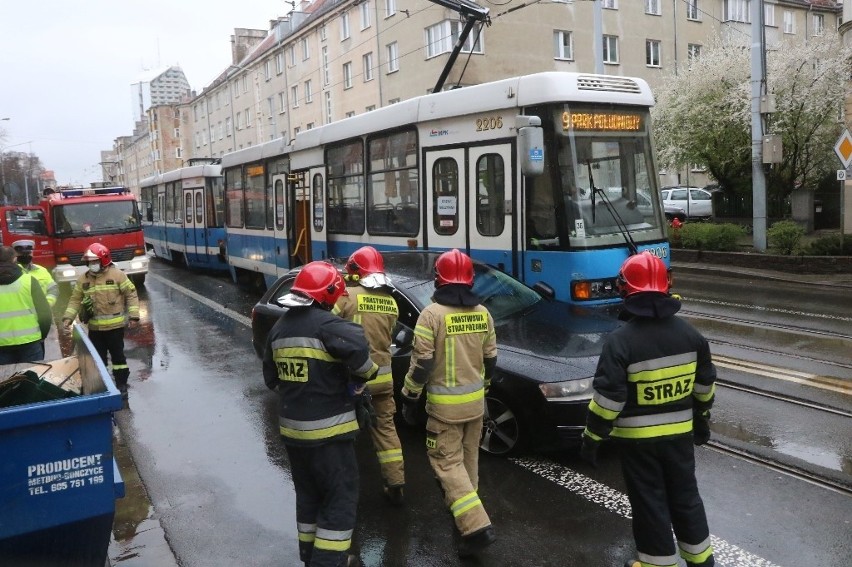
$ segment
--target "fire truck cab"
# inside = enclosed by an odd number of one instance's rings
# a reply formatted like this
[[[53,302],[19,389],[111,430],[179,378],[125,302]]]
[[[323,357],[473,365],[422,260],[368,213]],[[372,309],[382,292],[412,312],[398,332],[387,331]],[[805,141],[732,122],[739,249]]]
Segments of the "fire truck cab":
[[[56,263],[53,274],[57,283],[73,282],[88,269],[81,256],[92,243],[99,243],[109,248],[114,264],[128,275],[137,286],[142,285],[147,274],[149,262],[145,250],[138,200],[127,188],[93,183],[91,188],[61,188],[41,201],[47,220],[49,234],[53,237]]]

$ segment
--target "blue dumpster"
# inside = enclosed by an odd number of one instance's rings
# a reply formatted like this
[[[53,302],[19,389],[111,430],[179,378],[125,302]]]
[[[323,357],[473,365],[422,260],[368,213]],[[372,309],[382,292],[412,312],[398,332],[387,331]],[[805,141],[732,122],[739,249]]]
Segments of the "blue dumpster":
[[[57,396],[55,391],[30,387],[29,400],[43,399],[0,408],[0,566],[32,567],[105,567],[116,499],[124,496],[124,486],[113,457],[112,440],[112,413],[122,408],[121,396],[96,351],[81,327],[75,325],[73,329],[74,351],[79,369],[80,393],[69,397]]]

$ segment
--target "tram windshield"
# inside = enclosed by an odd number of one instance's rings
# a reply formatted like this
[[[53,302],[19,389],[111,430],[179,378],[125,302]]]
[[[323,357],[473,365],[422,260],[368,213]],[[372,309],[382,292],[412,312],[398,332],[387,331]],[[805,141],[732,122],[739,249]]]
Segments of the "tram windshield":
[[[530,248],[564,250],[625,244],[631,239],[637,243],[664,239],[662,212],[650,139],[650,118],[648,110],[610,106],[566,104],[539,110],[545,134],[545,174],[531,179],[526,196],[527,243]]]

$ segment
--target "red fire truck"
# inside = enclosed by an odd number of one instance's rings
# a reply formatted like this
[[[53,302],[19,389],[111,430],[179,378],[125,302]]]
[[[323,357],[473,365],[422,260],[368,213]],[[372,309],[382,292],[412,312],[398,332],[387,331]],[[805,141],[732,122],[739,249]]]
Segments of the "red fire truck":
[[[72,284],[87,268],[81,257],[90,244],[97,242],[109,247],[114,264],[126,273],[137,286],[143,286],[148,269],[148,259],[146,255],[137,199],[127,188],[95,183],[89,188],[61,188],[43,198],[37,206],[0,206],[0,237],[4,246],[22,238],[35,241],[34,261],[52,270],[54,278],[58,284]]]

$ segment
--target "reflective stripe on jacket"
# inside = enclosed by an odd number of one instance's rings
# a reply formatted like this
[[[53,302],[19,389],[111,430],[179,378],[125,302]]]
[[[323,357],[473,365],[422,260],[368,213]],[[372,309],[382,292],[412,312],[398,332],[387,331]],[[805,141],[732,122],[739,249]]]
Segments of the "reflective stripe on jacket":
[[[80,311],[84,296],[92,299],[93,313],[88,322],[89,329],[99,331],[111,330],[126,326],[128,318],[139,320],[139,306],[136,288],[125,273],[111,263],[104,271],[96,274],[89,270],[79,278],[71,294],[63,319],[74,319]]]
[[[348,296],[341,296],[332,312],[362,326],[366,338],[370,346],[370,354],[373,361],[379,365],[379,371],[375,380],[369,382],[368,387],[372,395],[393,393],[393,380],[391,372],[391,356],[390,347],[392,340],[392,335],[398,316],[398,308],[395,300],[385,289],[367,289],[360,285],[355,284],[348,287]]]
[[[25,274],[8,284],[0,286],[0,347],[22,345],[40,341],[42,337],[37,314],[32,297],[32,285],[36,283],[34,279]]]
[[[693,412],[709,410],[714,400],[716,374],[706,339],[686,321],[673,316],[659,319],[637,317],[612,333],[605,342],[594,380],[594,395],[589,407],[586,434],[598,440],[610,437],[628,440],[656,439],[691,434],[693,427]]]
[[[279,397],[279,430],[286,443],[301,445],[318,445],[334,440],[354,438],[358,431],[358,425],[349,389],[350,375],[362,382],[379,368],[370,358],[368,345],[361,327],[338,317],[316,306],[290,308],[269,331],[263,360],[263,376],[267,387],[277,390]]]
[[[443,305],[434,303],[426,307],[420,315],[415,328],[415,338],[411,364],[404,386],[410,391],[419,394],[424,386],[411,379],[417,366],[431,366],[431,371],[425,385],[427,396],[426,410],[428,414],[447,423],[458,423],[479,418],[484,414],[485,372],[484,359],[497,357],[496,338],[493,319],[487,309],[480,304],[472,307]]]

